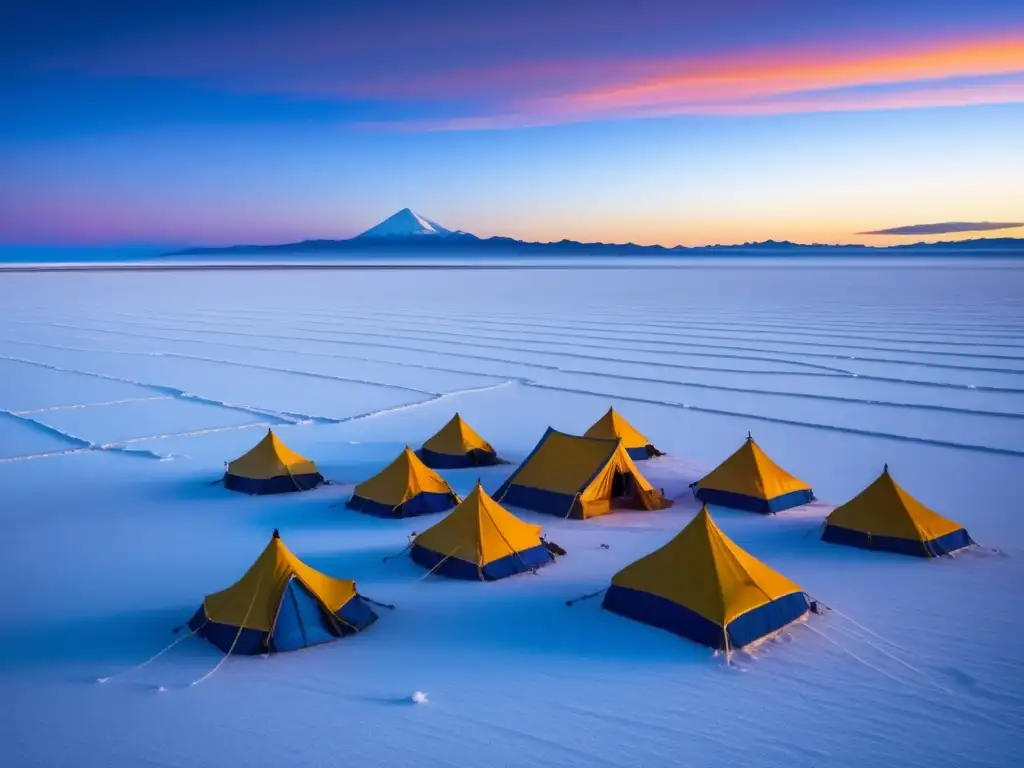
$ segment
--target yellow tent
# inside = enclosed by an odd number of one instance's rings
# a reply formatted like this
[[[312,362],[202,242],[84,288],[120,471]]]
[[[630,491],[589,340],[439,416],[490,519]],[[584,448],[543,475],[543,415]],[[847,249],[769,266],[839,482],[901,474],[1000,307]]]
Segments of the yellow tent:
[[[968,546],[974,543],[963,526],[930,510],[909,494],[893,480],[886,465],[881,476],[847,503],[836,508],[827,518],[822,540],[826,542],[927,557],[945,555]]]
[[[662,509],[672,505],[662,494],[651,486],[623,447],[621,441],[569,435],[549,428],[533,451],[495,494],[495,499],[505,505],[516,506],[565,517],[587,518],[609,513],[617,508]]]
[[[810,486],[782,469],[766,455],[749,435],[744,445],[706,476],[692,485],[696,497],[704,503],[762,513],[774,513],[813,501],[814,496]]]
[[[414,561],[435,573],[449,577],[473,580],[495,580],[521,572],[535,569],[551,562],[552,556],[540,540],[541,526],[524,522],[507,511],[490,497],[479,483],[465,500],[441,521],[414,539],[410,555]]]
[[[668,630],[710,647],[727,650],[747,645],[779,630],[806,614],[810,604],[801,587],[775,571],[739,547],[720,530],[705,508],[674,538],[661,548],[633,563],[615,575],[604,599],[603,607],[626,617]]]
[[[408,517],[447,510],[459,503],[460,499],[445,480],[423,463],[410,448],[406,447],[396,459],[375,476],[356,486],[353,496],[347,506],[353,509],[382,517]]]
[[[584,436],[607,439],[620,439],[632,459],[637,460],[643,460],[664,454],[655,448],[644,435],[637,430],[612,407],[607,412],[585,432]]]
[[[326,642],[363,630],[378,618],[357,593],[355,581],[332,578],[307,566],[286,547],[275,530],[270,542],[256,561],[237,583],[225,590],[207,596],[188,624],[189,628],[226,653],[254,654],[292,650]]]
[[[427,466],[439,469],[492,465],[499,462],[494,448],[486,441],[456,413],[442,429],[425,442],[417,454]]]
[[[224,486],[229,489],[251,494],[271,494],[312,489],[325,480],[317,469],[316,464],[287,447],[269,428],[266,436],[247,453],[228,464],[224,479]]]

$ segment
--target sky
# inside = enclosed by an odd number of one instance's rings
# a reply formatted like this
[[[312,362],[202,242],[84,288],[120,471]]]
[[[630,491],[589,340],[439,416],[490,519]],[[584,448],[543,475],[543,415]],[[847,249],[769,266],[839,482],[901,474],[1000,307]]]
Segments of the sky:
[[[859,0],[849,3],[802,0],[524,0],[491,4],[474,0],[339,2],[93,0],[87,3],[11,0],[0,5],[0,245],[40,245],[272,243],[353,236],[405,206],[450,228],[485,236],[693,245],[761,240],[879,244],[1024,234],[1024,229],[985,229],[983,222],[1024,223],[1024,4],[1019,0]]]

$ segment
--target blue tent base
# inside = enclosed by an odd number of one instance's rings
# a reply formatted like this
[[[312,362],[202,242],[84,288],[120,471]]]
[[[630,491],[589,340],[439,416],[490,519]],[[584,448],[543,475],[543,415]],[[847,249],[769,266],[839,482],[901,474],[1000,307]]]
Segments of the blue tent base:
[[[208,621],[204,606],[200,606],[188,623],[189,628],[223,652],[235,655],[253,655],[294,650],[329,642],[362,631],[374,623],[378,617],[359,596],[355,596],[332,615],[298,580],[293,579],[285,589],[273,634],[261,630],[245,629],[239,632],[239,627]]]
[[[791,492],[769,499],[763,499],[726,491],[698,487],[695,492],[695,497],[706,504],[748,511],[763,514],[771,514],[812,502],[815,498],[811,489]]]
[[[950,554],[975,543],[963,528],[929,541],[874,535],[833,525],[826,525],[821,538],[825,542],[873,550],[923,557],[936,557]]]
[[[658,450],[652,445],[648,444],[648,445],[639,447],[629,448],[627,450],[628,455],[635,461],[645,460],[664,455],[664,453]]]
[[[296,475],[286,475],[265,479],[256,479],[225,473],[223,480],[225,489],[232,490],[253,495],[265,495],[310,490],[324,482],[323,476],[319,473]]]
[[[204,606],[200,606],[188,623],[189,629],[194,631],[197,636],[206,640],[224,653],[230,652],[234,655],[255,655],[269,652],[267,641],[268,633],[263,631],[251,629],[244,629],[239,633],[239,627],[214,622],[207,619]]]
[[[572,517],[574,512],[579,516],[579,509],[575,502],[575,496],[546,490],[515,485],[509,485],[503,494],[501,488],[494,498],[499,503],[563,517]]]
[[[622,616],[666,630],[712,648],[725,650],[725,634],[722,626],[677,603],[651,593],[613,585],[606,592],[602,607]],[[728,625],[729,649],[741,648],[781,629],[802,617],[809,609],[806,594],[798,592],[777,599],[738,617]]]
[[[452,493],[428,493],[424,492],[401,504],[396,507],[355,495],[347,502],[346,506],[351,509],[378,517],[391,518],[403,518],[446,511],[455,507],[459,502]]]
[[[543,545],[525,550],[493,561],[479,568],[475,564],[453,557],[445,559],[445,555],[415,544],[409,554],[413,561],[435,574],[451,578],[478,581],[491,581],[533,570],[553,562],[554,557]]]
[[[433,451],[422,447],[416,454],[426,466],[435,469],[453,469],[495,465],[502,463],[496,453],[482,450],[473,450],[463,454],[446,454]]]

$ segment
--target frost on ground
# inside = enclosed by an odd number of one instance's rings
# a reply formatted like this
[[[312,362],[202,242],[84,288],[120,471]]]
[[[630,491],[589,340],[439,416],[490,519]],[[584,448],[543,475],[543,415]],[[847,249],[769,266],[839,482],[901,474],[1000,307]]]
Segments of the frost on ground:
[[[508,766],[644,766],[748,764],[775,766],[1015,766],[1024,761],[1024,622],[1011,597],[1024,581],[1024,527],[1018,487],[1024,472],[1024,271],[1014,263],[944,263],[937,267],[778,265],[520,271],[296,272],[5,275],[0,280],[0,516],[6,551],[0,562],[0,710],[3,765],[252,765],[359,763],[385,765]],[[458,411],[511,461],[522,460],[547,427],[581,432],[612,404],[670,455],[642,466],[653,484],[677,500],[672,510],[569,521],[523,512],[569,552],[549,569],[486,585],[425,576],[402,552],[410,535],[436,519],[386,521],[344,510],[347,494],[408,444],[416,446]],[[616,570],[668,541],[697,511],[686,486],[738,446],[749,430],[780,464],[813,484],[820,502],[770,518],[713,509],[727,535],[833,608],[727,660],[702,647],[601,610],[599,597],[566,607],[567,600],[602,589]],[[362,594],[397,606],[362,635],[290,655],[224,659],[213,647],[188,636],[157,658],[207,593],[227,587],[248,567],[276,526],[296,554],[325,572],[357,580]],[[933,562],[825,545],[817,537],[823,516],[875,478],[886,461],[901,484],[927,504],[964,524],[984,549]],[[302,495],[250,499],[210,484],[269,427],[316,462],[333,484]],[[443,473],[461,494],[481,480],[493,492],[515,465]],[[424,690],[439,704],[409,707]]]

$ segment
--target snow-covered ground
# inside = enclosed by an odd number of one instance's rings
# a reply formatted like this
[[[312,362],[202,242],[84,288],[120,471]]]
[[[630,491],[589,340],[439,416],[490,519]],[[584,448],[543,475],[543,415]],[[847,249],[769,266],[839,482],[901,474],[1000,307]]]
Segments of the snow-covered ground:
[[[1024,266],[1008,261],[984,265],[830,267],[814,262],[766,268],[708,263],[631,270],[390,271],[13,274],[0,276],[0,602],[0,763],[4,766],[706,766],[1015,766],[1024,764],[1024,623],[1018,594],[1024,582]],[[664,513],[621,513],[583,523],[533,515],[569,553],[551,568],[495,583],[462,583],[429,576],[405,558],[380,562],[436,518],[388,521],[348,512],[338,503],[407,444],[417,445],[458,410],[510,460],[523,458],[548,425],[570,432],[583,430],[612,403],[670,456],[642,465],[654,484],[678,500]],[[615,571],[670,539],[697,511],[685,486],[740,445],[748,430],[780,464],[812,483],[822,502],[773,517],[713,509],[716,520],[736,541],[834,608],[729,665],[703,647],[603,611],[598,598],[567,608],[564,600],[605,587]],[[141,670],[97,684],[165,647],[207,593],[229,586],[260,552],[275,526],[296,554],[330,574],[356,579],[363,594],[398,606],[364,634],[318,648],[266,658],[231,658],[208,681],[189,687],[223,657],[211,646],[192,638]],[[886,461],[902,486],[965,526],[986,549],[934,562],[826,545],[815,534],[823,515],[874,479]],[[252,499],[209,484],[270,425],[336,483],[305,494]],[[469,491],[478,472],[445,472],[458,491]],[[505,465],[479,473],[492,491],[512,468]]]

